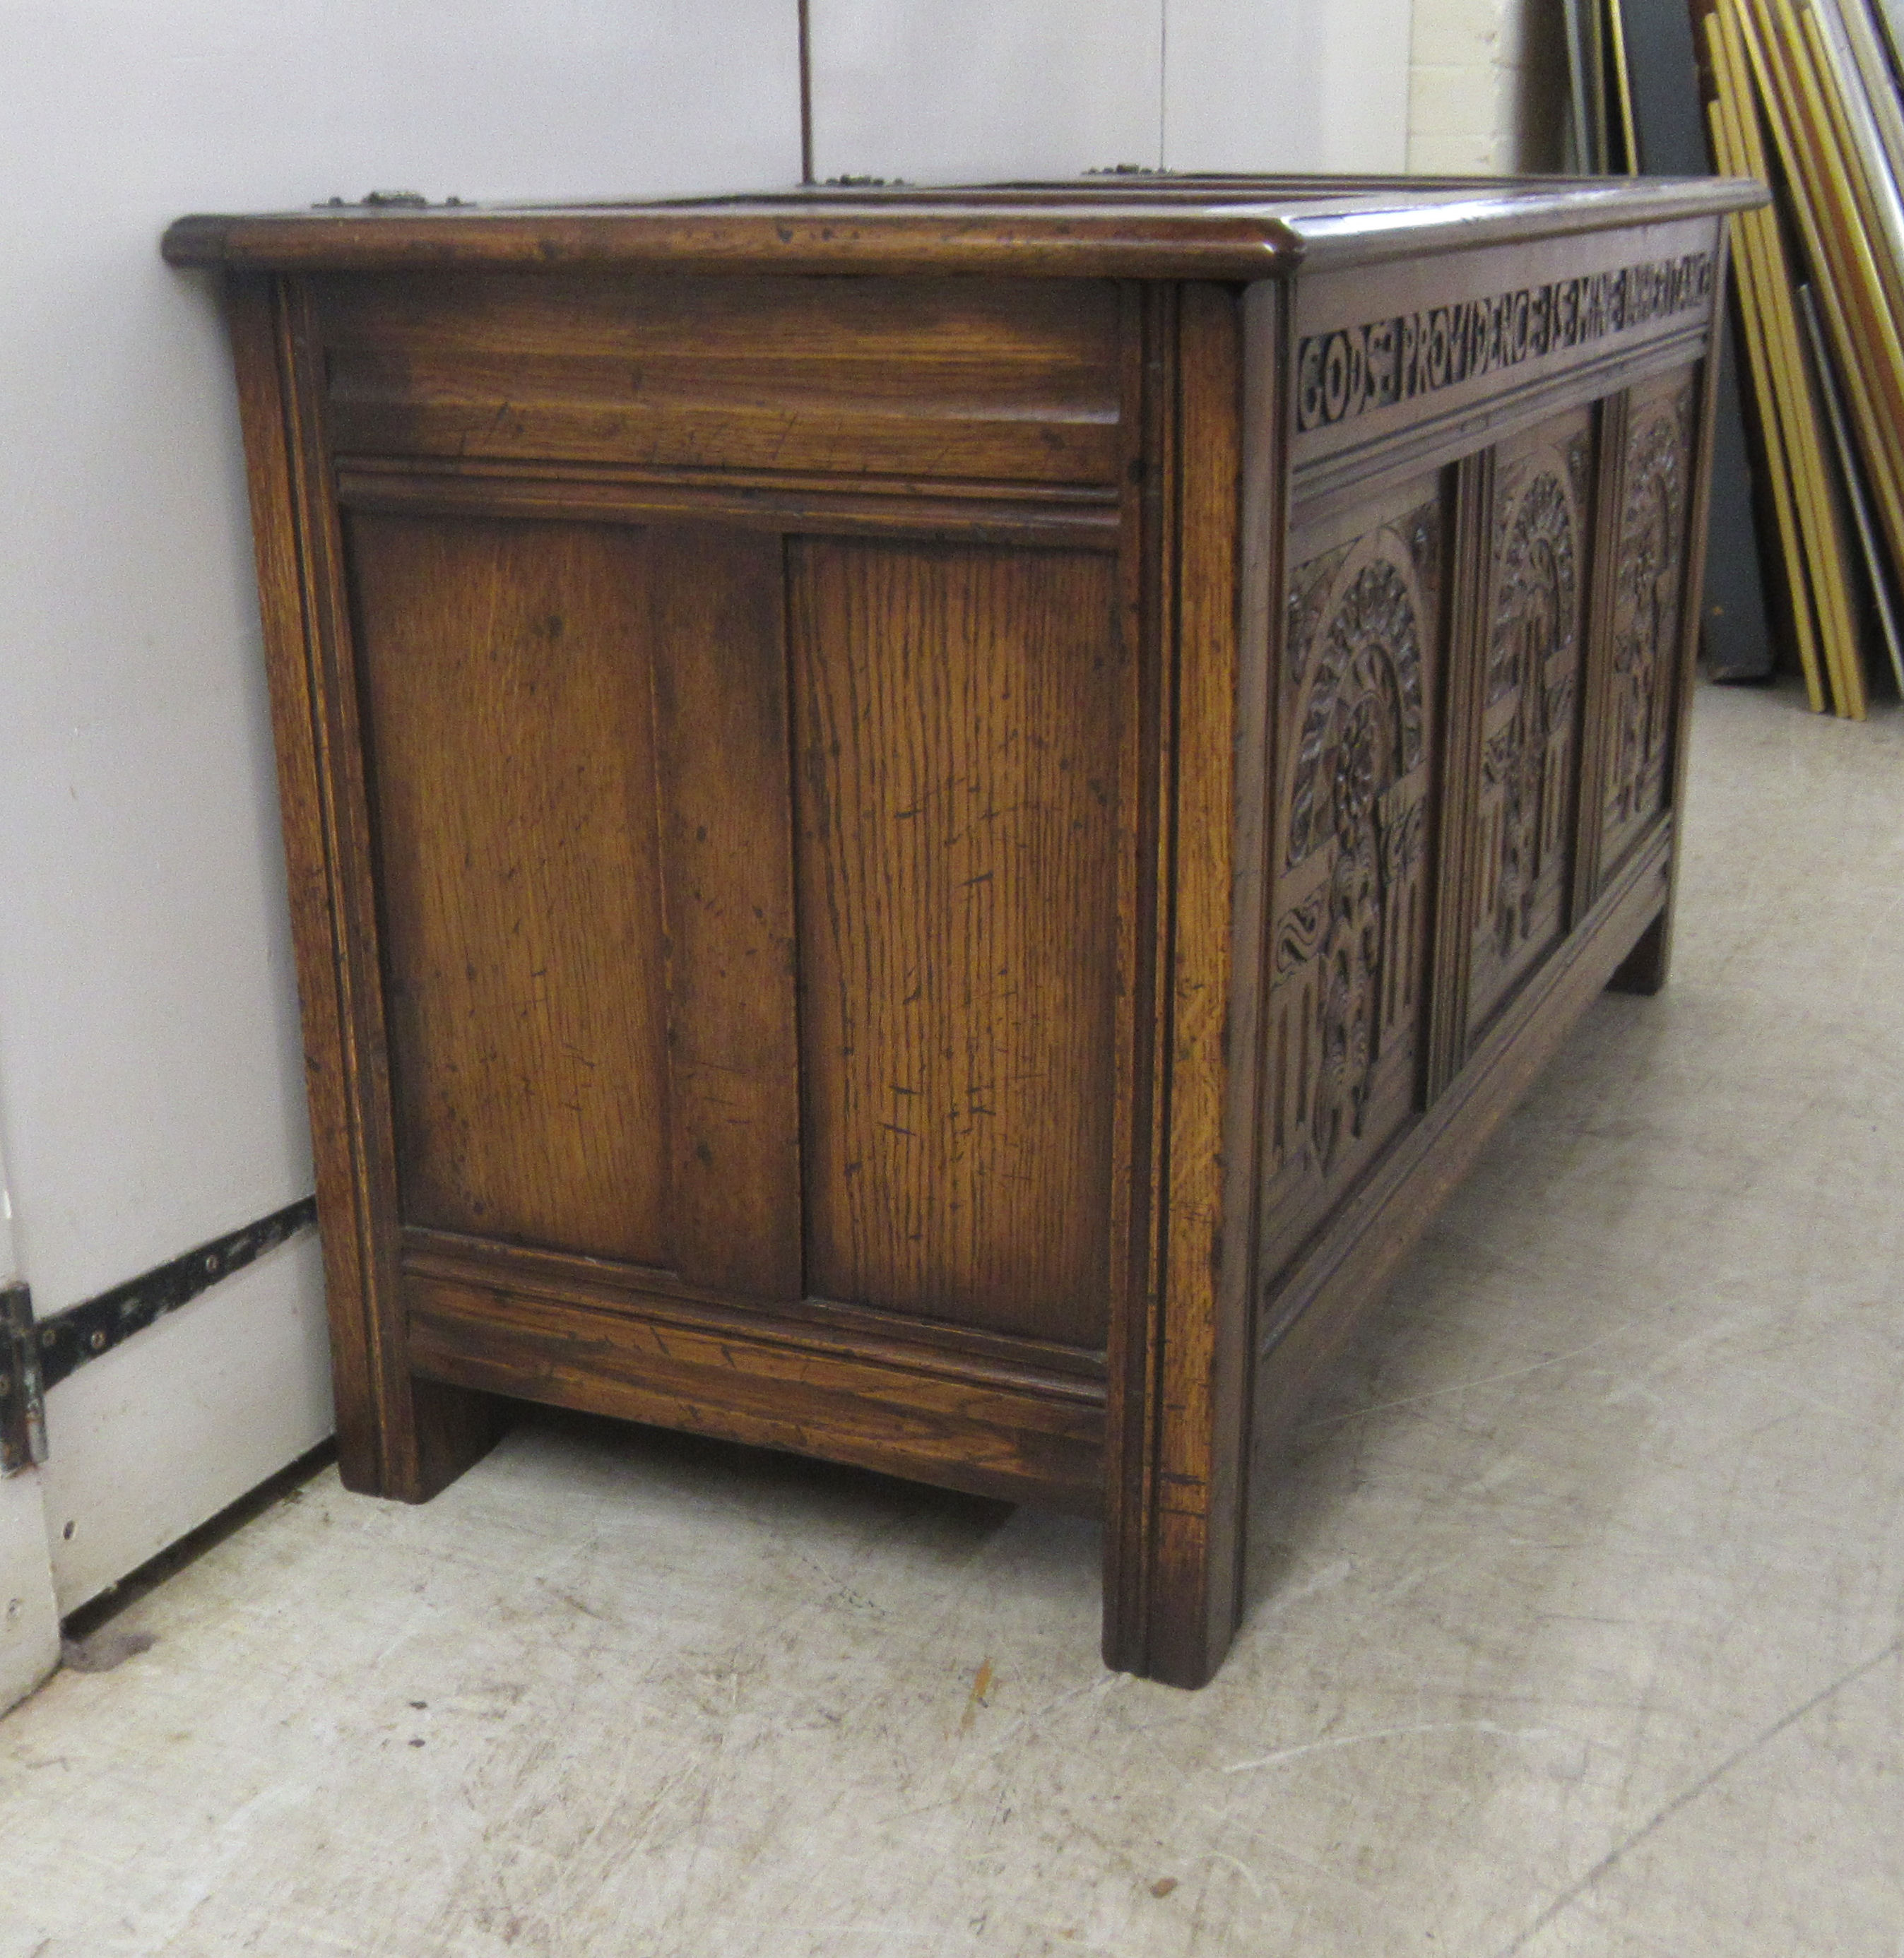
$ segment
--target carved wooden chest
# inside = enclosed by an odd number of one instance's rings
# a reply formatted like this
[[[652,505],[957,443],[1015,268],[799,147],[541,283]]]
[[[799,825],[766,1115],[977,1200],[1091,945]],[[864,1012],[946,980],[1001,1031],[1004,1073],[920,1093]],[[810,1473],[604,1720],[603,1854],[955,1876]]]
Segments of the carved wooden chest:
[[[1315,1370],[1595,991],[1664,977],[1702,520],[1710,338],[1737,184],[1423,186],[1174,179],[1027,190],[812,193],[744,201],[545,211],[361,210],[181,221],[165,243],[175,265],[225,267],[248,451],[305,1023],[346,1481],[420,1500],[481,1453],[509,1396],[591,1408],[1104,1516],[1107,1660],[1183,1684],[1207,1678],[1233,1632],[1248,1468],[1287,1428]]]

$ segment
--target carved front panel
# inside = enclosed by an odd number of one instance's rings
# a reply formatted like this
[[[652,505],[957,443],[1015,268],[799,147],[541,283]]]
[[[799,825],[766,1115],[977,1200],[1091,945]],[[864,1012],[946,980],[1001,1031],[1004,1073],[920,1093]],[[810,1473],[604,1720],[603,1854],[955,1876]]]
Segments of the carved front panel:
[[[1563,936],[1572,855],[1572,808],[1585,645],[1592,429],[1590,410],[1574,410],[1503,445],[1497,456],[1490,530],[1490,597],[1477,795],[1477,899],[1471,952],[1468,1026],[1478,1034],[1515,984]]]
[[[1262,1205],[1267,1276],[1414,1110],[1425,1019],[1431,780],[1445,529],[1439,478],[1430,478],[1293,545],[1277,723],[1290,738],[1279,759],[1273,863],[1274,895],[1269,958]]]
[[[1694,372],[1690,369],[1635,391],[1630,400],[1619,509],[1601,852],[1602,873],[1611,870],[1665,805],[1668,790],[1668,766],[1680,636],[1695,420]]]

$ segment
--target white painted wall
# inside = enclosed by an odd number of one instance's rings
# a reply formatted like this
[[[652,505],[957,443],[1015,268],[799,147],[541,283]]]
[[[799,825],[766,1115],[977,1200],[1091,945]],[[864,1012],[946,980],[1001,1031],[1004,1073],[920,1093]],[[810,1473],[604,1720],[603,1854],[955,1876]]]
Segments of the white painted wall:
[[[307,1193],[311,1183],[252,575],[230,367],[211,284],[163,268],[156,248],[163,226],[182,211],[281,207],[392,186],[474,197],[668,192],[792,182],[799,174],[796,24],[791,0],[704,0],[611,9],[571,0],[0,0],[0,1133],[14,1178],[19,1260],[44,1315]],[[309,1244],[267,1259],[52,1392],[47,1490],[62,1608],[68,1610],[322,1436],[329,1418],[315,1255]],[[3,1515],[27,1508],[24,1481],[7,1489]]]
[[[0,1479],[0,1712],[28,1693],[53,1669],[59,1659],[59,1640],[40,1472],[30,1468]],[[10,1282],[18,1275],[14,1250],[11,1208],[3,1161],[0,1162],[0,1282]]]
[[[326,1437],[333,1427],[320,1257],[314,1234],[272,1251],[134,1339],[79,1370],[49,1396],[50,1456],[40,1472],[59,1611],[68,1614]],[[180,1453],[187,1443],[193,1451],[187,1468]]]
[[[1557,169],[1561,43],[1559,9],[1548,0],[1414,0],[1407,121],[1407,168],[1416,173],[1471,175]]]
[[[811,0],[816,175],[897,176],[921,183],[1061,176],[1125,163],[1176,170],[1399,172],[1404,166],[1408,126],[1410,0]]]
[[[1071,175],[1127,161],[1154,167],[1160,159],[1163,0],[809,0],[815,176],[869,175],[925,183]]]
[[[59,1626],[51,1576],[40,1481],[38,1472],[28,1471],[0,1480],[0,1712],[28,1693],[55,1668],[59,1656]]]
[[[1167,0],[1163,160],[1169,169],[1192,170],[1398,173],[1406,166],[1411,0]]]

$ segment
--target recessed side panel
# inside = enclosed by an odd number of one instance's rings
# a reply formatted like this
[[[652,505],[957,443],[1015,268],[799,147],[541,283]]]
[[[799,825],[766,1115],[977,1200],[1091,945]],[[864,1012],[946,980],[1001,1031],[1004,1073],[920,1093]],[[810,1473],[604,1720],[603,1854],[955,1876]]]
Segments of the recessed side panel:
[[[669,1263],[667,1028],[650,663],[636,597],[643,590],[642,534],[602,527],[358,515],[347,532],[378,870],[401,1212],[405,1222],[662,1266]]]
[[[620,1260],[747,1299],[784,1301],[801,1295],[798,1136],[782,548],[777,538],[709,526],[622,526],[357,513],[348,532],[379,881],[400,1208],[405,1225]]]
[[[808,1286],[815,1295],[1091,1348],[1104,1345],[1110,1239],[1111,1125],[1115,1072],[1116,822],[1125,689],[1115,559],[1074,552],[814,540],[790,545],[789,620],[793,657]]]
[[[1582,407],[1503,443],[1496,453],[1490,530],[1489,611],[1483,652],[1474,873],[1477,881],[1468,997],[1470,1040],[1483,1031],[1509,992],[1564,936],[1574,844],[1573,813],[1589,570],[1593,433],[1591,410]]]
[[[1285,744],[1279,756],[1271,857],[1274,895],[1268,952],[1261,1213],[1261,1277],[1270,1281],[1335,1201],[1415,1112],[1426,1025],[1437,698],[1446,533],[1442,479],[1433,475],[1293,537],[1280,672],[1274,680]]]
[[[1677,705],[1675,696],[1687,556],[1696,414],[1696,368],[1688,366],[1633,390],[1628,398],[1614,553],[1610,683],[1603,739],[1605,749],[1600,861],[1603,878],[1609,875],[1666,806],[1670,790],[1670,752]]]

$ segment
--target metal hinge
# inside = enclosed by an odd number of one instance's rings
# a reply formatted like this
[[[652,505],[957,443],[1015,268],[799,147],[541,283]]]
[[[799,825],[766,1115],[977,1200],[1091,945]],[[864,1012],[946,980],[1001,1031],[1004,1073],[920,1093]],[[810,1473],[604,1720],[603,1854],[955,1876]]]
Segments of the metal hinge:
[[[141,1276],[36,1323],[29,1287],[21,1282],[0,1288],[0,1475],[8,1475],[46,1459],[45,1394],[71,1373],[316,1221],[316,1199],[308,1197],[185,1253]]]
[[[430,208],[430,200],[421,192],[406,190],[382,191],[376,189],[369,192],[360,201],[354,201],[337,195],[312,208],[316,209],[419,210]],[[443,208],[462,208],[465,201],[452,195],[443,200]]]
[[[46,1446],[43,1389],[38,1364],[30,1289],[24,1282],[14,1282],[0,1288],[0,1475],[8,1475],[46,1459]]]

